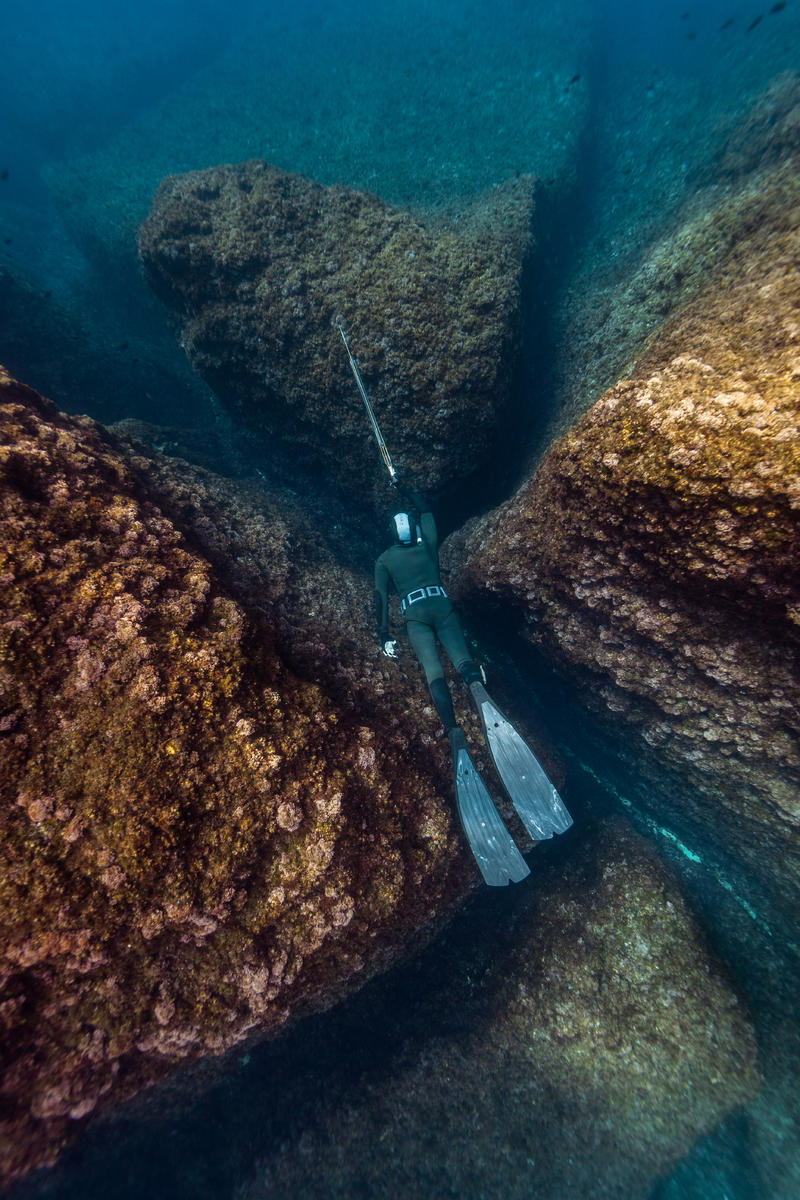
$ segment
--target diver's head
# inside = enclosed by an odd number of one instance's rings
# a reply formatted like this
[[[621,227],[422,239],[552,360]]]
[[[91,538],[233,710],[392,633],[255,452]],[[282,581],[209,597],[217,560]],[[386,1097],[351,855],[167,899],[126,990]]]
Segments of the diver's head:
[[[398,544],[408,546],[414,544],[417,539],[416,523],[409,512],[397,512],[391,516],[390,525],[394,541]]]

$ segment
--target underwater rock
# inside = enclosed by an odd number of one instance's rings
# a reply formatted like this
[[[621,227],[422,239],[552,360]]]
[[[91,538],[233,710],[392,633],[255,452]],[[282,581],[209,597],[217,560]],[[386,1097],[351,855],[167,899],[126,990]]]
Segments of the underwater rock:
[[[413,1014],[396,1030],[391,995],[385,1010],[373,995],[369,1020],[385,1022],[396,1046],[391,1061],[360,1072],[347,1089],[328,1088],[324,1075],[316,1083],[318,1101],[293,1138],[280,1137],[280,1149],[258,1161],[250,1184],[237,1193],[244,1200],[316,1200],[363,1195],[371,1198],[480,1196],[488,1200],[561,1200],[565,1196],[647,1200],[657,1179],[666,1175],[699,1138],[756,1093],[760,1082],[751,1020],[685,906],[675,881],[648,845],[623,821],[608,821],[578,830],[565,856],[544,864],[512,908],[485,906],[469,913],[474,936],[465,943],[448,936],[437,946],[437,984],[430,986],[425,975],[401,992]]]
[[[218,1054],[244,1038],[276,1029],[290,1016],[330,1003],[378,968],[406,952],[464,893],[474,876],[455,828],[446,765],[422,743],[412,757],[401,725],[348,712],[320,686],[286,665],[274,630],[232,598],[209,563],[149,496],[134,451],[87,418],[69,418],[2,371],[0,378],[0,754],[0,972],[3,984],[2,1172],[11,1178],[52,1160],[78,1120],[135,1092],[187,1059]]]
[[[497,188],[446,217],[423,218],[389,206],[374,195],[338,186],[328,188],[257,161],[170,177],[162,183],[139,237],[140,256],[153,289],[180,314],[182,342],[194,367],[250,433],[267,462],[292,457],[363,496],[386,478],[335,322],[342,319],[382,430],[400,473],[433,493],[448,492],[478,473],[490,460],[509,416],[519,340],[521,274],[529,246],[534,181],[526,175]]]
[[[506,504],[463,529],[446,550],[451,566],[462,564],[462,593],[505,605],[505,621],[513,611],[523,637],[540,649],[602,723],[608,744],[623,755],[655,810],[672,804],[710,842],[732,849],[791,911],[800,895],[800,669],[800,437],[797,398],[800,381],[800,175],[792,161],[762,180],[757,222],[743,226],[694,298],[655,332],[631,373],[606,392],[570,432],[552,445],[537,471]]]
[[[702,182],[712,185],[721,179],[734,180],[769,165],[775,165],[796,154],[800,145],[800,72],[784,72],[775,78],[755,102],[744,117],[730,123],[727,135],[718,151],[705,166],[699,177]]]

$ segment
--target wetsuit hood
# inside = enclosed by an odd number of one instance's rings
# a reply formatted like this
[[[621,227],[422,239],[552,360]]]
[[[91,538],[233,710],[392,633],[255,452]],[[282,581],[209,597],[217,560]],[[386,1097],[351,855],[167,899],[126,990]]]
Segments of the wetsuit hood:
[[[417,542],[419,535],[416,522],[412,514],[404,510],[391,515],[390,525],[394,542],[401,545],[411,546]]]

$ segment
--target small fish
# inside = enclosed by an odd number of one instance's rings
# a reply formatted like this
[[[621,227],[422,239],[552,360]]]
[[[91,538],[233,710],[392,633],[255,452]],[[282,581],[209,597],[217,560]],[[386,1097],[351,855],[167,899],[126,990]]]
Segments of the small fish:
[[[566,84],[565,90],[572,86],[576,83],[581,79],[581,74],[575,74]]]
[[[734,22],[734,18],[732,17],[728,19],[719,27],[720,31],[724,31],[732,26]]]
[[[770,14],[775,14],[780,12],[784,10],[786,6],[785,0],[780,0],[780,2],[773,4],[769,11],[770,11]]]
[[[763,14],[759,14],[751,23],[747,28],[746,32],[749,33],[761,22],[763,18]]]
[[[685,35],[687,39],[692,40],[696,39],[697,36],[695,32],[689,32]]]
[[[9,173],[8,169],[4,169],[0,170],[0,180],[5,181],[9,178]]]
[[[681,14],[681,20],[685,20],[689,19],[691,15],[691,11],[686,11]]]

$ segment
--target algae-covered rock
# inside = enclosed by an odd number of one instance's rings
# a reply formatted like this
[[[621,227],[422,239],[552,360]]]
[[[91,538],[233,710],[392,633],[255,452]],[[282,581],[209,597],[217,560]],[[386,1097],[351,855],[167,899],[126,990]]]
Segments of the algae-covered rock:
[[[609,822],[579,830],[563,860],[542,865],[525,898],[511,910],[472,910],[473,938],[449,938],[437,948],[437,983],[407,981],[405,989],[417,1037],[408,1041],[388,998],[386,1020],[395,1042],[395,1057],[376,1071],[362,1069],[349,1089],[336,1092],[326,1104],[323,1078],[313,1120],[259,1162],[241,1200],[303,1196],[311,1200],[367,1195],[374,1198],[480,1196],[488,1200],[559,1200],[566,1195],[647,1199],[656,1180],[669,1172],[696,1140],[756,1093],[760,1084],[751,1019],[688,912],[674,880],[647,845],[624,822]]]
[[[525,176],[492,191],[446,221],[425,222],[368,194],[337,186],[328,188],[257,161],[168,178],[160,187],[139,238],[140,255],[154,289],[179,312],[182,342],[193,365],[247,429],[268,461],[291,456],[310,466],[323,465],[328,477],[363,494],[385,476],[335,322],[343,321],[396,468],[435,493],[456,487],[489,463],[510,405],[520,322],[520,280],[530,239],[533,181]]]
[[[435,754],[407,756],[407,738],[385,720],[360,718],[284,662],[274,629],[234,601],[205,556],[193,549],[148,493],[134,453],[87,418],[70,419],[4,373],[0,377],[0,504],[4,540],[0,552],[0,970],[3,990],[2,1170],[12,1176],[52,1159],[75,1121],[140,1089],[183,1059],[218,1053],[248,1035],[276,1029],[288,1016],[333,1000],[402,949],[456,899],[471,878]]]
[[[606,392],[568,434],[552,445],[538,471],[512,499],[456,538],[449,554],[454,565],[466,555],[463,588],[473,596],[503,602],[516,612],[522,634],[545,653],[604,724],[611,744],[623,752],[651,798],[669,796],[713,844],[720,838],[791,904],[796,902],[800,880],[798,832],[800,783],[800,434],[797,399],[800,388],[800,180],[793,160],[762,180],[757,222],[742,223],[692,299],[655,333],[630,374]]]

